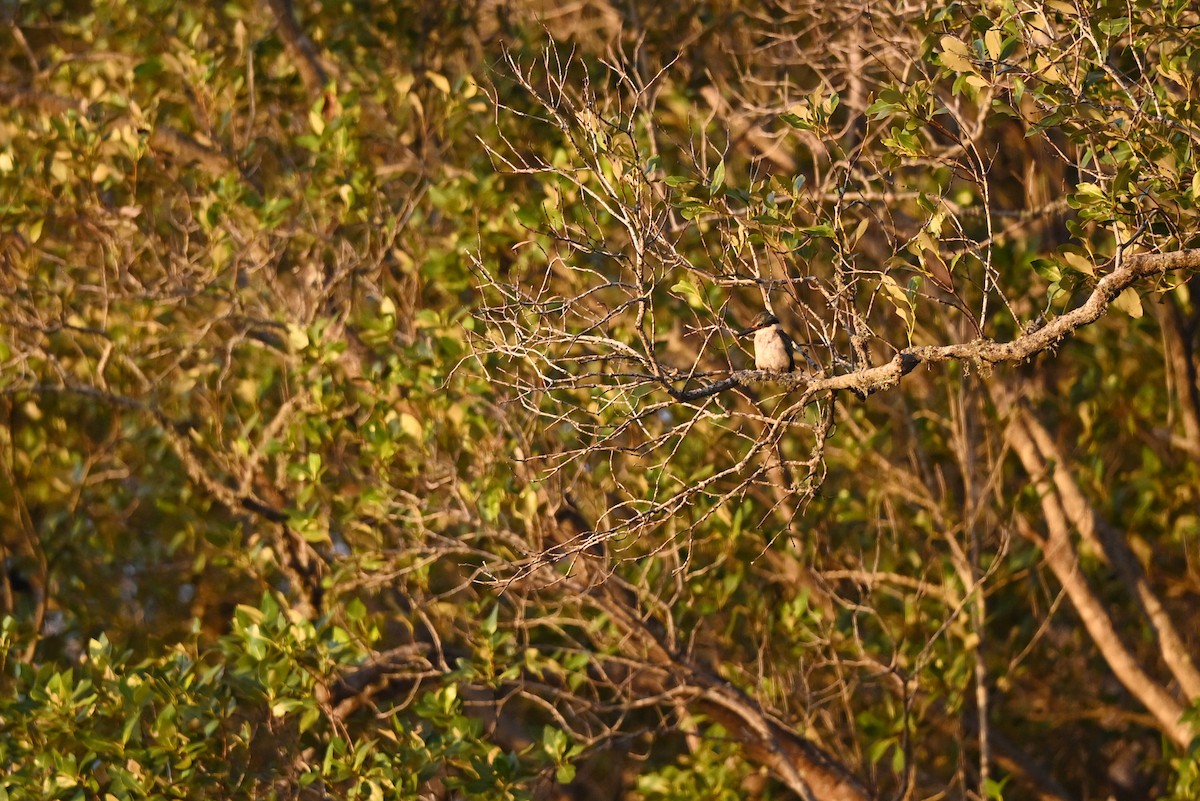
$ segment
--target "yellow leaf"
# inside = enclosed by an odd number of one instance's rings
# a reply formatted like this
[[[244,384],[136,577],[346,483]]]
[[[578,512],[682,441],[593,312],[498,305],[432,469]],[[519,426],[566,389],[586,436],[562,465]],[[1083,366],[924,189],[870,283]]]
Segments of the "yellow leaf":
[[[1079,254],[1071,252],[1061,253],[1061,260],[1069,267],[1074,270],[1091,276],[1095,275],[1094,267],[1091,261]]]
[[[436,72],[426,72],[425,76],[433,86],[443,93],[448,95],[450,92],[450,83],[446,77]]]
[[[310,343],[309,337],[303,328],[294,324],[288,324],[288,341],[295,350],[302,350],[307,347]]]
[[[1112,306],[1124,312],[1133,318],[1137,319],[1143,317],[1143,308],[1139,297],[1135,289],[1128,287],[1112,301]]]
[[[905,324],[908,337],[910,341],[915,327],[915,317],[912,303],[907,294],[890,275],[884,274],[881,280],[881,288],[885,291],[897,314]]]
[[[1003,40],[1001,32],[997,29],[991,29],[985,34],[984,41],[985,46],[990,58],[994,60],[999,59],[1003,46]]]
[[[811,113],[807,105],[800,104],[796,104],[789,107],[786,113],[794,115],[804,121],[811,121]]]
[[[976,72],[970,58],[970,50],[966,44],[952,36],[947,35],[940,38],[940,43],[942,50],[940,58],[942,64],[955,72],[966,73]]]
[[[863,218],[858,224],[854,232],[851,236],[849,240],[852,249],[861,239],[869,227],[870,223],[870,218]]]
[[[943,51],[957,55],[964,58],[970,58],[970,50],[967,44],[953,36],[949,35],[943,35],[940,40],[940,45]]]
[[[420,422],[416,417],[409,413],[405,412],[400,415],[400,426],[402,431],[411,438],[419,440],[423,438],[423,429]]]
[[[908,250],[916,255],[920,255],[924,250],[931,250],[935,251],[939,249],[938,245],[927,230],[923,230],[917,233],[917,234],[909,245]]]
[[[68,183],[71,177],[71,171],[67,160],[71,157],[69,154],[61,151],[56,153],[50,167],[51,176],[59,183]]]
[[[1065,76],[1053,62],[1040,55],[1035,55],[1035,68],[1047,81],[1059,83],[1065,82]]]
[[[973,65],[967,60],[955,54],[944,52],[941,56],[941,64],[955,72],[962,73],[969,73],[973,72]]]
[[[521,497],[522,507],[518,513],[518,516],[525,520],[532,520],[536,518],[539,505],[539,501],[536,490],[532,486],[528,486],[521,492]]]

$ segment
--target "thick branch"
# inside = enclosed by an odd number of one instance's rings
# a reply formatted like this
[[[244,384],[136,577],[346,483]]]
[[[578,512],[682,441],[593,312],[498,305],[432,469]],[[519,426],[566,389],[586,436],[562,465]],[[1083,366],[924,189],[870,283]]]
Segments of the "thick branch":
[[[1126,257],[1118,267],[1098,281],[1088,298],[1078,307],[1056,318],[1037,330],[1030,331],[1008,342],[979,339],[967,343],[910,348],[899,353],[888,363],[840,375],[812,379],[802,374],[780,374],[761,371],[739,371],[716,383],[688,390],[668,390],[677,401],[686,402],[710,396],[737,385],[746,385],[770,380],[792,389],[802,389],[804,401],[820,393],[847,390],[866,395],[890,389],[920,364],[955,360],[990,365],[1006,362],[1021,362],[1053,347],[1078,329],[1094,322],[1104,315],[1115,298],[1123,291],[1141,280],[1176,270],[1200,270],[1200,248],[1161,254],[1142,254]]]
[[[1197,371],[1194,344],[1194,317],[1189,321],[1176,297],[1163,304],[1159,316],[1161,329],[1164,335],[1167,364],[1179,405],[1179,415],[1184,432],[1183,442],[1187,450],[1193,455],[1200,455],[1200,384],[1197,380]]]
[[[322,93],[328,80],[326,72],[319,58],[316,45],[300,26],[295,14],[292,0],[268,0],[268,4],[279,26],[280,37],[295,61],[298,72],[310,96],[317,97]]]
[[[1184,708],[1163,686],[1146,673],[1136,657],[1120,638],[1108,610],[1094,592],[1082,570],[1071,536],[1071,524],[1064,510],[1062,497],[1047,476],[1048,466],[1030,433],[1022,414],[1018,411],[1018,417],[1008,429],[1008,440],[1027,472],[1036,482],[1049,535],[1042,546],[1046,561],[1064,589],[1089,636],[1116,677],[1134,697],[1138,699],[1157,721],[1160,729],[1181,747],[1186,748],[1197,733],[1194,727],[1182,720]]]
[[[742,746],[747,759],[766,768],[800,798],[824,801],[868,801],[873,795],[848,768],[792,727],[776,719],[743,692],[677,652],[656,628],[654,618],[638,607],[636,592],[613,576],[604,576],[592,560],[581,559],[567,579],[568,590],[594,606],[622,630],[627,649],[634,644],[647,662],[660,670],[661,679],[646,679],[660,686],[638,688],[643,695],[666,694],[668,690],[686,690],[695,700],[696,712],[720,723]]]
[[[1146,573],[1122,533],[1118,531],[1093,508],[1066,467],[1066,462],[1048,432],[1031,414],[1024,413],[1021,418],[1048,466],[1062,505],[1072,524],[1084,538],[1096,541],[1105,556],[1129,591],[1135,598],[1158,638],[1158,646],[1164,662],[1188,699],[1200,699],[1200,676],[1181,634],[1151,586]]]

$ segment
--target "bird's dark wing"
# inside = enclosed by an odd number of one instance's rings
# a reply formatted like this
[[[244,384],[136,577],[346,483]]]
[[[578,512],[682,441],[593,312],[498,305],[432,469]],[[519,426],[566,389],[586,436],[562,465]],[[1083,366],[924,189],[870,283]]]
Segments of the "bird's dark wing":
[[[782,339],[787,356],[788,361],[787,372],[793,372],[795,368],[794,347],[793,341],[787,333],[780,328],[777,328],[778,335]]]

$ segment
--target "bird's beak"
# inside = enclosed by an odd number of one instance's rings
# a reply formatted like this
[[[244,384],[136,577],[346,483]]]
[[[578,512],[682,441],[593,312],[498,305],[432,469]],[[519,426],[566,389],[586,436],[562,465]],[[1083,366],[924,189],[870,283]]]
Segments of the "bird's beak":
[[[740,331],[736,335],[737,338],[742,338],[748,336],[765,327],[764,323],[759,325],[755,325]]]

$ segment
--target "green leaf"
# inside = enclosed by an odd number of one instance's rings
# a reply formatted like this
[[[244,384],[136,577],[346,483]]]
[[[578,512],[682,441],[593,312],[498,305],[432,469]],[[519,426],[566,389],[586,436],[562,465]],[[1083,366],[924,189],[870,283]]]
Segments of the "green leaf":
[[[985,798],[992,799],[996,801],[1002,801],[1004,787],[1009,782],[1010,776],[1005,776],[1002,780],[998,781],[989,777],[985,782],[983,788]]]
[[[496,634],[498,627],[499,603],[492,604],[491,610],[483,621],[481,627],[482,633],[488,636]]]
[[[1124,33],[1130,26],[1130,19],[1124,16],[1120,16],[1109,19],[1103,20],[1098,23],[1098,27],[1102,33],[1110,37],[1117,37]]]
[[[723,184],[725,177],[725,163],[722,159],[718,164],[714,170],[713,175],[708,187],[710,194],[716,194]]]
[[[877,120],[881,118],[895,113],[903,108],[901,104],[882,99],[878,99],[869,105],[865,113],[870,117]]]
[[[1036,273],[1045,280],[1052,282],[1057,282],[1061,280],[1062,276],[1062,272],[1059,264],[1054,260],[1050,259],[1036,258],[1031,261],[1031,266]]]
[[[671,286],[670,291],[677,296],[685,300],[691,308],[699,310],[704,309],[706,306],[704,299],[699,289],[696,285],[690,278],[685,276]]]

